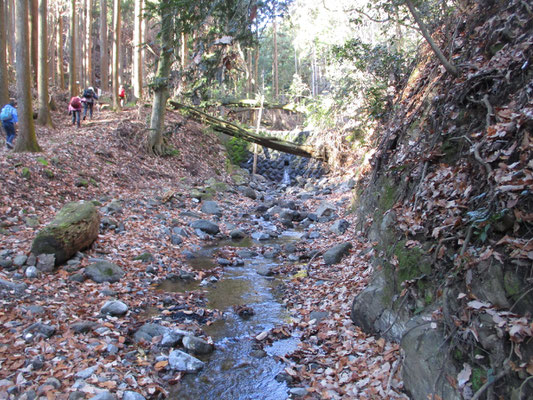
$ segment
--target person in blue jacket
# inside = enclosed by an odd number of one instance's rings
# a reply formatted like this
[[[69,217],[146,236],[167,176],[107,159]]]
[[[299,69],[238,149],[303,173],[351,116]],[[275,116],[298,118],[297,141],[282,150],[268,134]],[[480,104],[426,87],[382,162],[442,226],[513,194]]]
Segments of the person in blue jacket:
[[[0,112],[0,118],[2,121],[2,125],[6,133],[6,145],[8,149],[13,149],[14,145],[13,142],[15,138],[16,134],[16,129],[18,122],[18,114],[16,108],[16,100],[12,99],[9,104],[5,105]]]

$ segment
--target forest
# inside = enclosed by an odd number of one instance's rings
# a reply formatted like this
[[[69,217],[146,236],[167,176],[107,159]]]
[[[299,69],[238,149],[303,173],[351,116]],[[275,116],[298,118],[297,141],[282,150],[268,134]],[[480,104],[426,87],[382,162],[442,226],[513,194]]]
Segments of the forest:
[[[0,399],[134,400],[151,399],[304,399],[525,400],[533,397],[533,4],[521,0],[0,0]]]

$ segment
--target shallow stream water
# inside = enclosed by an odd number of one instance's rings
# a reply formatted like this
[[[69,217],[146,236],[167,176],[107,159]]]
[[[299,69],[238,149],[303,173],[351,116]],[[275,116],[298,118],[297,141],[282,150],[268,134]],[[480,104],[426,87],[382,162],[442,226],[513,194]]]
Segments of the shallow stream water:
[[[259,275],[257,271],[262,267],[279,265],[276,261],[259,256],[246,260],[244,265],[225,267],[223,277],[212,286],[206,287],[209,308],[216,309],[224,312],[224,318],[202,328],[215,341],[215,352],[201,358],[206,364],[203,370],[196,374],[186,375],[179,385],[173,388],[169,399],[198,400],[233,400],[264,399],[279,400],[288,398],[288,389],[286,383],[276,381],[275,376],[283,370],[283,364],[275,359],[275,356],[283,356],[297,348],[298,339],[294,337],[277,341],[265,349],[266,356],[258,357],[253,345],[255,336],[287,321],[288,316],[276,292],[276,287],[281,283],[278,279]],[[211,256],[216,250],[225,246],[244,247],[289,243],[299,239],[299,233],[287,232],[276,239],[259,243],[248,239],[238,242],[226,241],[204,248],[199,252],[201,256],[193,260],[193,268],[209,268],[215,264]],[[193,284],[175,283],[183,287],[172,286],[174,282],[166,282],[158,289],[168,291],[194,290]],[[255,314],[245,320],[236,314],[232,306],[246,305],[254,310]]]

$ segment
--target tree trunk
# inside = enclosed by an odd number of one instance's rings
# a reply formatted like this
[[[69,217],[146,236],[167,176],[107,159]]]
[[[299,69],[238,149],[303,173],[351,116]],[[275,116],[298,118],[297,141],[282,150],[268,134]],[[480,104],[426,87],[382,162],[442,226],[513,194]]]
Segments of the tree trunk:
[[[0,108],[9,103],[8,79],[8,75],[6,53],[6,29],[0,29]],[[0,20],[3,25],[6,20],[6,12],[7,8],[6,6],[6,2],[0,0]]]
[[[142,0],[135,0],[133,38],[133,71],[132,75],[133,87],[133,94],[136,99],[142,99],[142,44],[143,40],[142,35],[142,6],[143,8]]]
[[[439,60],[445,68],[447,72],[454,76],[458,76],[458,71],[456,67],[448,61],[440,49],[436,44],[429,33],[427,28],[417,11],[413,4],[411,0],[405,0],[405,3],[416,22],[423,36],[429,44]]]
[[[38,51],[39,55],[38,74],[38,95],[39,99],[38,124],[45,126],[51,127],[53,126],[49,108],[48,77],[48,45],[47,41],[48,37],[47,28],[47,15],[48,11],[47,0],[39,0],[39,46]]]
[[[38,65],[38,31],[39,33],[38,24],[38,0],[30,0],[30,5],[31,9],[30,16],[31,32],[30,36],[31,40],[30,45],[31,53],[31,67],[32,79],[34,87],[37,87]]]
[[[60,89],[63,90],[65,89],[65,82],[63,66],[64,57],[63,50],[64,43],[63,40],[63,19],[64,19],[62,6],[58,6],[57,25],[57,32],[56,30],[57,37],[56,41],[57,43],[57,52],[56,67],[57,79]]]
[[[323,150],[307,145],[301,145],[291,142],[286,141],[273,137],[263,136],[247,130],[227,121],[217,118],[191,107],[182,104],[174,101],[170,101],[170,105],[175,109],[181,109],[186,110],[187,115],[198,122],[209,124],[214,130],[249,142],[254,143],[276,150],[304,157],[310,157],[327,160],[327,155]]]
[[[92,22],[93,0],[87,0],[86,26],[85,51],[86,60],[85,65],[85,72],[86,86],[93,86],[94,78],[92,60],[92,26],[93,26]]]
[[[113,15],[113,28],[114,32],[113,39],[112,67],[112,89],[113,108],[116,110],[120,110],[120,104],[118,96],[119,84],[119,62],[120,54],[121,14],[121,4],[120,0],[114,0]]]
[[[6,10],[7,14],[7,32],[15,32],[15,9],[14,0],[6,0],[5,4],[9,6]],[[8,35],[8,44],[9,42],[8,51],[8,56],[7,61],[8,59],[10,65],[15,65],[15,50],[16,46],[15,41],[15,35]]]
[[[69,88],[70,96],[72,97],[78,94],[79,90],[77,80],[77,63],[76,56],[77,38],[76,29],[77,25],[76,20],[76,0],[71,0],[71,9],[70,28],[69,59]]]
[[[107,0],[100,0],[100,77],[101,81],[100,86],[103,91],[109,91],[109,77],[108,72],[109,68],[108,61],[107,21]]]
[[[172,47],[172,16],[164,12],[168,5],[169,0],[163,0],[161,4],[161,49],[155,81],[159,83],[154,88],[153,102],[150,126],[150,131],[148,143],[148,150],[156,154],[162,154],[162,131],[164,124],[164,120],[166,104],[169,96],[168,89],[168,81],[172,59],[173,50]]]
[[[273,55],[274,89],[274,99],[277,100],[279,96],[279,87],[278,64],[278,57],[277,34],[277,27],[276,18],[274,18],[273,25],[273,45],[274,47],[273,51]]]
[[[18,135],[14,150],[17,152],[38,152],[40,149],[36,137],[33,115],[31,92],[30,60],[28,47],[29,39],[28,16],[28,0],[16,0],[16,61],[16,74],[18,105],[18,117],[19,121],[18,125]]]

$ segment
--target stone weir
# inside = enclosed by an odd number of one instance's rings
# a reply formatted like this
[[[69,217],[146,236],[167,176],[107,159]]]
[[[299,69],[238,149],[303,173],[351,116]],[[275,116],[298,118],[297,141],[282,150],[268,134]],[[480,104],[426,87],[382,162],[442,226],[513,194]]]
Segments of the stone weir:
[[[265,177],[270,180],[291,185],[297,183],[299,177],[304,178],[318,178],[327,173],[327,165],[320,160],[297,156],[266,148],[267,147],[261,147],[258,154],[257,167],[257,173]],[[285,140],[289,140],[302,145],[310,135],[310,131],[299,132],[275,131],[268,133],[272,136],[280,137]],[[253,168],[253,152],[248,150],[246,160],[240,166],[251,173]]]

